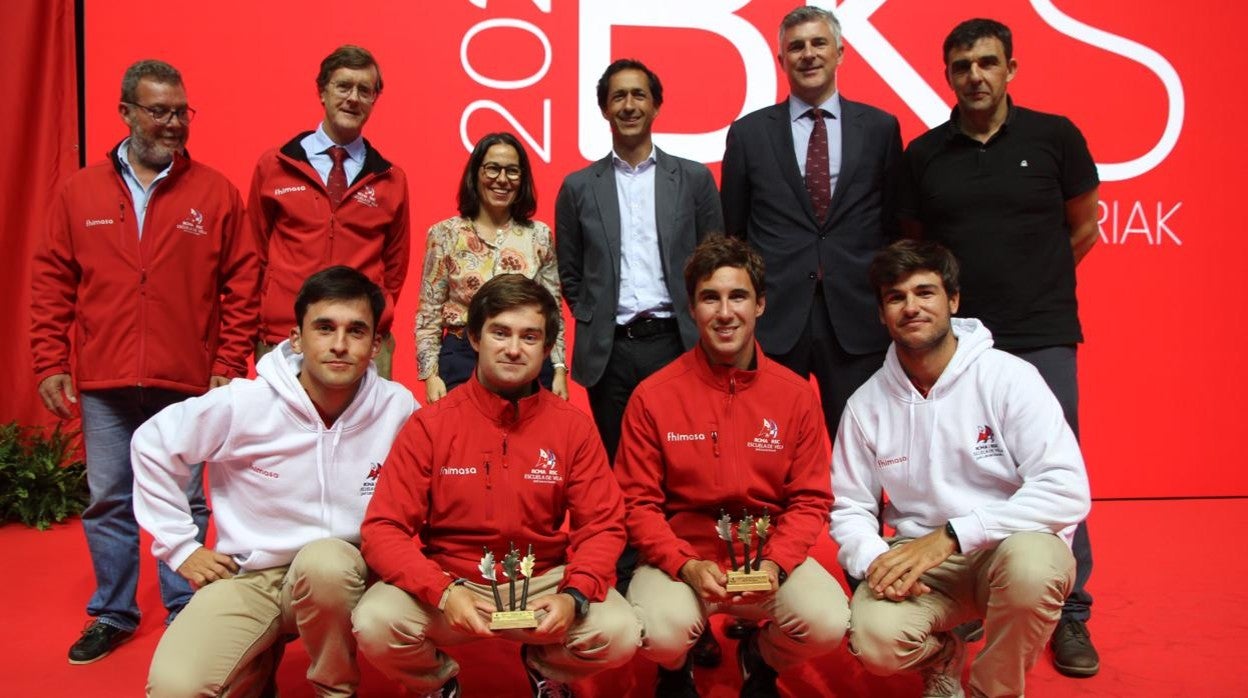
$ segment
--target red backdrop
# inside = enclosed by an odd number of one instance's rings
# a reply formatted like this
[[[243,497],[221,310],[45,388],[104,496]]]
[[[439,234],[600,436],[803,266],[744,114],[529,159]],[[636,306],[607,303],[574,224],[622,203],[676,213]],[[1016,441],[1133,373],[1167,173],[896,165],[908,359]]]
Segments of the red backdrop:
[[[1245,101],[1226,80],[1245,66],[1232,33],[1248,15],[1235,4],[1199,0],[1177,8],[1160,0],[988,1],[852,0],[835,8],[845,24],[846,58],[838,78],[845,96],[877,105],[900,116],[906,141],[947,116],[950,95],[943,82],[940,43],[951,26],[970,16],[992,16],[1012,26],[1020,70],[1010,90],[1020,104],[1068,115],[1081,126],[1102,169],[1103,238],[1078,271],[1086,343],[1081,350],[1082,419],[1085,449],[1097,497],[1248,495],[1248,475],[1234,435],[1245,421],[1238,400],[1248,383],[1239,365],[1248,331],[1241,322],[1219,322],[1237,309],[1237,267],[1222,271],[1248,251],[1232,189],[1241,152],[1214,123],[1241,114]],[[659,145],[718,167],[725,128],[737,115],[785,97],[785,83],[774,62],[776,24],[793,0],[564,2],[545,0],[339,3],[326,1],[185,3],[154,8],[145,2],[88,0],[86,8],[86,152],[97,159],[124,134],[115,110],[120,76],[130,61],[162,57],[183,70],[191,102],[199,111],[189,146],[196,157],[221,169],[244,190],[257,154],[316,124],[321,114],[313,82],[318,61],[336,45],[349,42],[369,46],[382,64],[387,88],[365,133],[386,155],[406,168],[412,182],[414,242],[411,276],[400,304],[396,335],[408,338],[418,292],[424,228],[453,213],[455,184],[470,141],[488,131],[506,128],[527,134],[536,160],[540,218],[552,223],[553,199],[563,175],[606,153],[608,130],[593,106],[592,85],[610,58],[632,56],[646,61],[664,80],[667,99],[655,128]],[[409,340],[400,344],[395,374],[420,394]],[[23,190],[6,171],[5,199]]]

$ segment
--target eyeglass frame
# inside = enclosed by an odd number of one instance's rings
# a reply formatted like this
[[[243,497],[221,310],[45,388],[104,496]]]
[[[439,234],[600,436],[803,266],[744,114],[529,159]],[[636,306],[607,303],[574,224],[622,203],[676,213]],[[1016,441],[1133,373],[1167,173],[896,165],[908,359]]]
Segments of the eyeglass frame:
[[[374,86],[361,82],[354,82],[332,81],[326,85],[327,90],[340,98],[345,99],[350,97],[354,92],[359,100],[369,104],[374,103],[380,95],[380,90]]]
[[[173,117],[177,117],[180,123],[187,125],[193,121],[197,111],[188,105],[174,109],[169,109],[165,107],[153,107],[123,100],[122,103],[131,106],[144,110],[154,122],[167,125],[171,123]],[[163,117],[157,114],[161,111],[165,112]]]
[[[505,166],[492,162],[488,163],[482,163],[480,167],[482,173],[485,178],[492,180],[496,180],[501,176],[505,176],[507,180],[513,183],[521,181],[523,177],[523,170],[518,166]],[[490,174],[490,168],[496,170],[495,174]],[[514,171],[514,176],[511,175]]]

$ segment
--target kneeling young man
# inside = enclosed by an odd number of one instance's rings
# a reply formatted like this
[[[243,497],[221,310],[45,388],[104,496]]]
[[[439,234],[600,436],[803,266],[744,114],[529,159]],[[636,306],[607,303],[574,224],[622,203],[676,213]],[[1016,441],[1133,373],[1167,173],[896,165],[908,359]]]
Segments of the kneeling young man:
[[[689,651],[715,612],[766,622],[761,630],[739,644],[738,659],[743,675],[742,696],[776,696],[777,672],[838,647],[849,621],[847,598],[838,582],[808,554],[816,539],[826,531],[831,499],[826,433],[818,399],[808,383],[764,355],[755,342],[754,327],[765,306],[763,264],[759,255],[740,240],[713,235],[697,247],[683,270],[692,312],[700,337],[698,345],[640,384],[627,406],[615,471],[626,495],[630,541],[643,559],[627,594],[646,630],[641,652],[660,666],[656,696],[696,696]],[[717,524],[725,512],[731,520],[768,515],[771,524],[761,548],[761,567],[771,584],[768,590],[736,593],[726,590],[730,559],[727,544],[717,538]],[[739,567],[744,550],[735,541],[735,560]]]
[[[225,387],[166,408],[138,429],[132,441],[136,519],[154,537],[153,554],[198,587],[189,604],[166,631],[153,657],[147,689],[152,696],[257,695],[267,689],[285,641],[300,636],[312,661],[307,675],[319,696],[352,696],[359,679],[349,615],[364,591],[369,572],[358,549],[360,525],[380,468],[396,435],[418,405],[405,387],[378,377],[371,361],[379,350],[378,325],[385,303],[381,290],[365,276],[346,266],[335,266],[308,277],[294,302],[297,325],[289,338],[259,361],[255,380],[235,380]],[[218,539],[215,551],[200,544],[184,490],[194,464],[204,461],[212,482],[212,505]]]
[[[383,580],[367,592],[354,613],[355,630],[361,649],[384,674],[418,695],[459,696],[458,664],[439,648],[483,638],[500,637],[522,643],[521,657],[534,696],[571,695],[564,684],[628,662],[639,644],[640,626],[625,600],[612,588],[615,564],[625,544],[623,500],[591,418],[541,387],[536,379],[557,335],[560,312],[550,292],[520,274],[503,274],[485,283],[470,301],[467,332],[478,357],[476,374],[461,388],[416,415],[396,440],[362,528],[364,558]],[[501,597],[518,603],[527,596],[527,609],[535,611],[540,624],[530,630],[490,630],[489,624],[497,599],[482,569],[504,582]],[[492,562],[502,561],[514,544],[521,554],[532,553],[535,564],[521,584],[510,588]],[[569,530],[560,530],[570,514]]]
[[[993,347],[991,333],[976,319],[950,318],[958,309],[958,264],[951,253],[937,244],[901,241],[880,252],[873,262],[869,277],[879,296],[880,316],[893,340],[884,365],[850,400],[840,424],[833,464],[834,505],[831,532],[840,547],[839,560],[850,575],[863,579],[852,600],[851,649],[871,672],[883,675],[914,669],[924,674],[926,696],[960,696],[965,644],[952,628],[968,620],[983,617],[987,643],[971,665],[970,686],[974,696],[1023,696],[1026,671],[1033,665],[1056,624],[1075,575],[1070,544],[1076,525],[1086,517],[1091,501],[1081,452],[1056,399],[1031,364]],[[880,491],[888,495],[883,522],[896,530],[896,538],[880,537]]]

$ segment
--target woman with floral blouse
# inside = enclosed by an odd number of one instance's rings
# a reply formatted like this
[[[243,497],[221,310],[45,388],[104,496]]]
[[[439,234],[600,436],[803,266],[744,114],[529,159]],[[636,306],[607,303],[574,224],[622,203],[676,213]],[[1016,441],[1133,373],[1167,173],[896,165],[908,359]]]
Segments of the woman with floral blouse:
[[[456,386],[467,381],[475,369],[477,357],[465,332],[468,304],[478,288],[496,274],[519,273],[535,280],[560,300],[559,280],[551,231],[547,225],[531,218],[536,209],[536,196],[528,155],[514,134],[503,132],[487,134],[475,145],[463,173],[458,194],[459,215],[435,224],[428,231],[419,307],[414,324],[419,378],[425,383],[427,400],[434,403]],[[563,325],[538,380],[564,399],[568,397]]]

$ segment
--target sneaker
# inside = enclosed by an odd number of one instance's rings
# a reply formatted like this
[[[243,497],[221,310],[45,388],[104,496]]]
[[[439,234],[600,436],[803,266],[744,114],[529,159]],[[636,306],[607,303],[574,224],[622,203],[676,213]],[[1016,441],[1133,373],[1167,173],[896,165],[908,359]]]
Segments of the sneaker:
[[[703,632],[689,652],[694,664],[701,667],[710,668],[718,667],[722,662],[722,650],[720,644],[714,636],[710,623],[708,621]]]
[[[457,677],[452,677],[438,689],[424,694],[419,698],[460,698],[461,694]]]
[[[742,676],[741,698],[780,698],[777,686],[778,673],[764,661],[758,648],[759,634],[754,633],[738,644],[738,663]]]
[[[960,635],[952,633],[945,633],[945,643],[940,653],[920,670],[924,683],[923,698],[965,698],[961,683],[961,676],[966,654],[966,643]]]
[[[1090,639],[1090,634],[1084,621],[1072,619],[1059,620],[1050,642],[1053,653],[1053,662],[1056,669],[1066,676],[1082,678],[1096,675],[1099,670],[1099,656]]]
[[[522,645],[521,654],[522,662],[533,698],[575,698],[575,694],[569,685],[552,679],[546,678],[530,665],[527,659],[528,647]]]
[[[121,629],[98,620],[93,620],[84,630],[81,636],[71,647],[68,653],[69,664],[87,664],[102,659],[118,646],[133,637],[133,632]]]
[[[695,661],[691,656],[687,656],[684,664],[680,669],[669,670],[659,665],[655,694],[655,698],[699,698],[699,694],[694,680],[693,665]]]
[[[974,619],[955,627],[952,632],[961,637],[966,643],[973,643],[979,641],[984,635],[984,627],[982,619]]]

